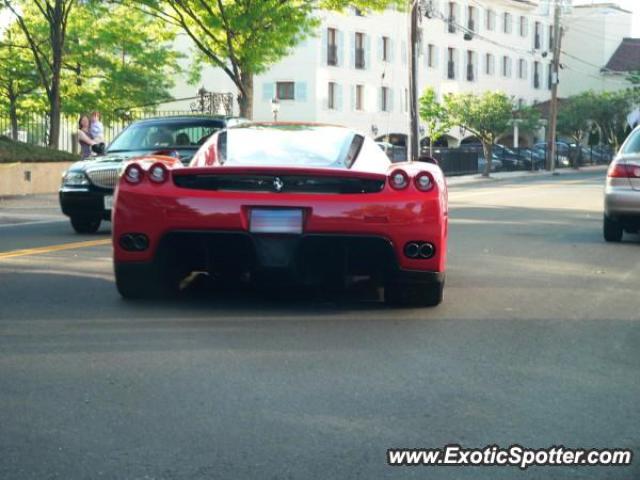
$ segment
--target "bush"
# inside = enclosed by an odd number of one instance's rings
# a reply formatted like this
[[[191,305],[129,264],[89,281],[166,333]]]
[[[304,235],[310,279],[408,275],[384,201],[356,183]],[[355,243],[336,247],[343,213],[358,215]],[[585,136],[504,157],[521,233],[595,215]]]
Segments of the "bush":
[[[80,160],[79,156],[62,151],[41,147],[20,142],[16,142],[5,136],[0,136],[0,163],[29,162],[66,162]]]

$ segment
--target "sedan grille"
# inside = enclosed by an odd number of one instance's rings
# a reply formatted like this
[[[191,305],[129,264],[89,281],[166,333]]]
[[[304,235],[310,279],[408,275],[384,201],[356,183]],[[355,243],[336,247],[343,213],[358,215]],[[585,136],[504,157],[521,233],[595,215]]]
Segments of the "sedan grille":
[[[354,194],[363,193],[374,193],[382,191],[385,184],[385,180],[350,177],[318,176],[286,175],[199,175],[184,175],[174,176],[174,182],[178,187],[201,190],[226,191],[238,191],[288,193]]]
[[[106,169],[102,169],[90,170],[86,172],[87,175],[92,184],[98,187],[103,188],[112,189],[116,186],[119,176],[119,168],[110,168]]]

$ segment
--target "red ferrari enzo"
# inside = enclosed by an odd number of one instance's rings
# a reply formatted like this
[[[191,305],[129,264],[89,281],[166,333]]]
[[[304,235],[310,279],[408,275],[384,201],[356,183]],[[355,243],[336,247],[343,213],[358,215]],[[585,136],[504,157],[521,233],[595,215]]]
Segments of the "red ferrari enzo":
[[[286,282],[334,287],[350,276],[368,276],[383,286],[388,303],[433,306],[442,302],[445,278],[448,220],[447,189],[442,170],[435,164],[421,162],[393,164],[373,140],[344,127],[308,124],[261,124],[253,123],[218,131],[202,146],[187,168],[166,155],[145,157],[129,163],[119,181],[114,200],[113,225],[114,266],[117,289],[124,298],[155,296],[177,291],[191,273],[202,272],[222,281]]]

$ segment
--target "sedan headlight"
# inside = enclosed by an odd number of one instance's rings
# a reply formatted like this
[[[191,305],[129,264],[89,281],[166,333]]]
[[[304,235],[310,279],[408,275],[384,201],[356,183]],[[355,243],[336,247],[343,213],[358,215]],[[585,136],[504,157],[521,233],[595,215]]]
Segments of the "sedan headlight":
[[[85,186],[89,185],[89,181],[87,177],[84,172],[70,171],[65,173],[63,177],[63,186]]]

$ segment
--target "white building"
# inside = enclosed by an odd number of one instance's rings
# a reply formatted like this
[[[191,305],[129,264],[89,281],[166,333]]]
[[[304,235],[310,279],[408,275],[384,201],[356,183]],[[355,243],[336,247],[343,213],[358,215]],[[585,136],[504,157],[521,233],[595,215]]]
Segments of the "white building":
[[[394,10],[363,15],[353,9],[345,13],[319,11],[321,24],[316,35],[296,47],[290,55],[256,78],[254,84],[254,120],[267,121],[272,119],[272,98],[279,98],[279,121],[309,121],[342,124],[376,136],[392,134],[405,135],[409,132],[408,105],[408,14]],[[428,17],[422,20],[418,84],[420,92],[429,85],[441,96],[450,92],[480,92],[500,89],[514,98],[514,103],[532,105],[550,98],[550,63],[554,34],[549,11],[528,0],[431,0]],[[583,50],[602,48],[598,55],[605,59],[631,28],[628,20],[620,28],[625,31],[611,31],[619,20],[614,15],[598,35],[612,37],[612,41],[600,48],[597,35],[583,42],[575,56],[590,55]],[[203,73],[203,86],[209,91],[233,91],[233,85],[220,70],[207,67]],[[562,71],[563,95],[574,92],[564,85],[573,84],[579,90],[585,79],[571,79]],[[196,88],[184,85],[173,93],[177,98],[193,95]],[[455,129],[450,132],[449,144],[456,145],[466,134]],[[592,15],[587,21],[604,22],[600,15]],[[567,47],[573,49],[570,38]]]
[[[628,88],[631,84],[625,79],[629,71],[620,71],[610,68],[609,63],[614,55],[623,45],[624,37],[630,37],[632,25],[632,13],[612,3],[595,3],[573,7],[571,16],[566,17],[563,45],[562,63],[564,67],[561,73],[559,88],[559,95],[564,98],[587,90],[610,91]],[[629,42],[624,43],[625,48]]]

